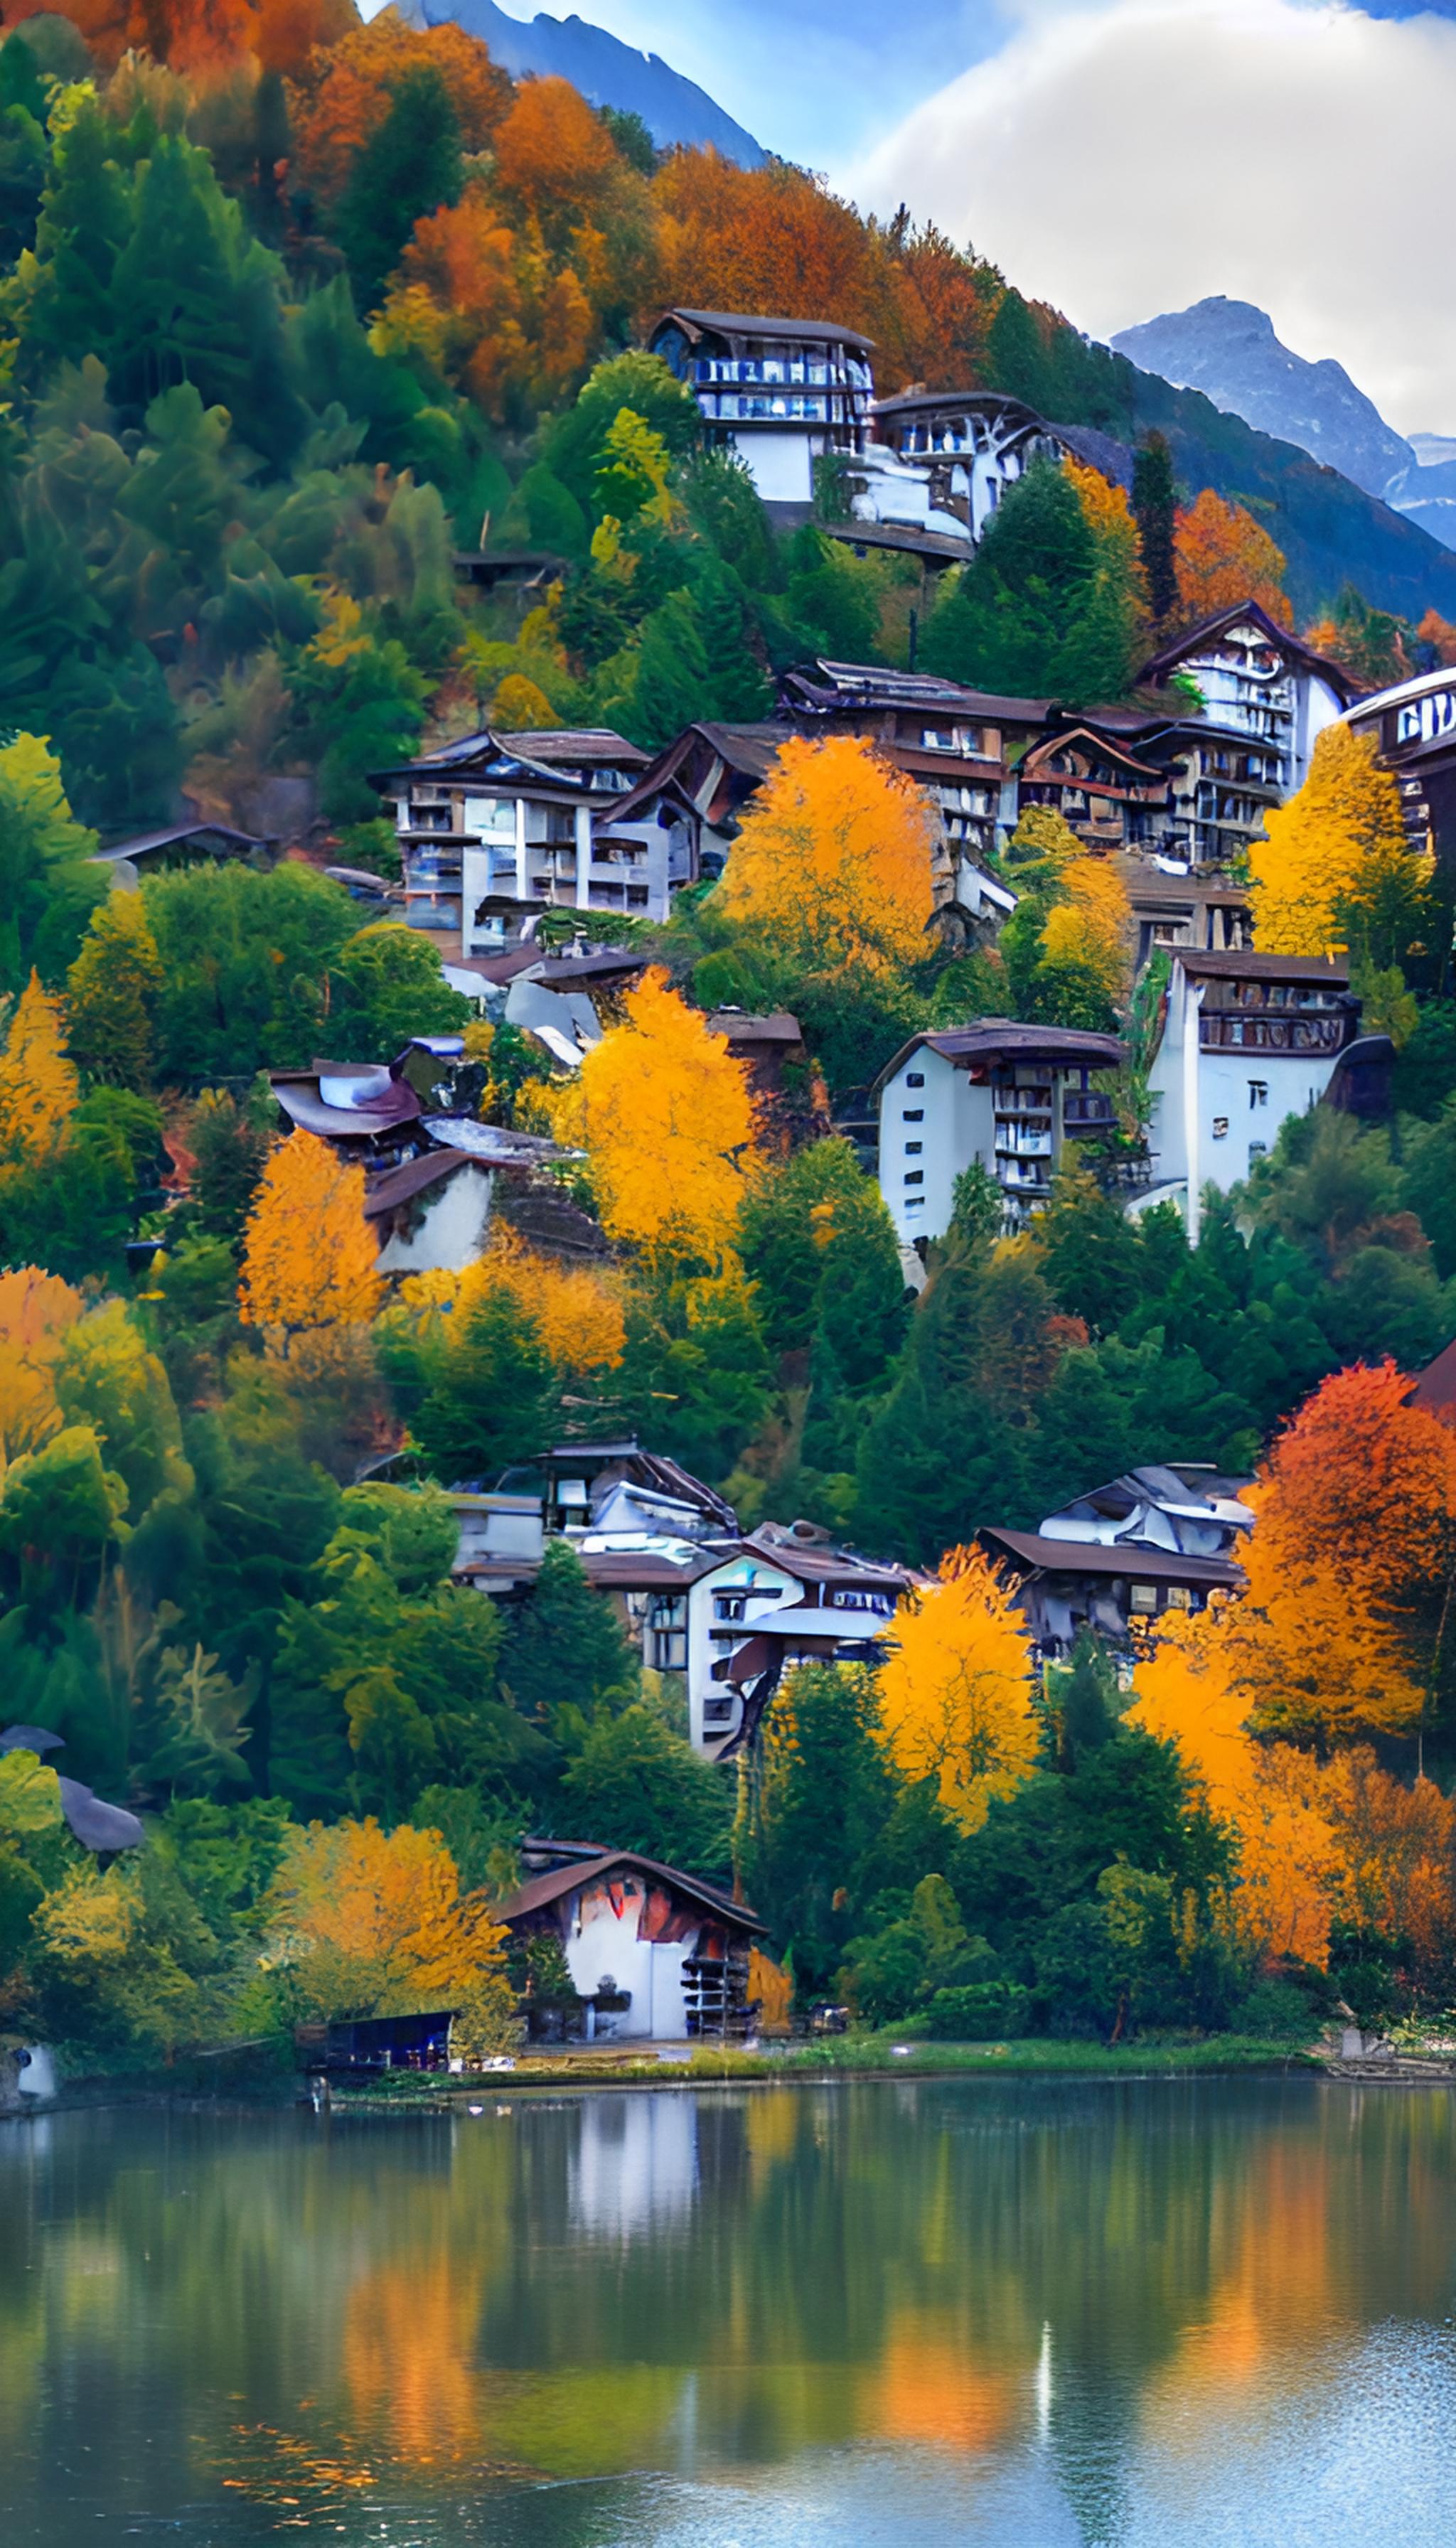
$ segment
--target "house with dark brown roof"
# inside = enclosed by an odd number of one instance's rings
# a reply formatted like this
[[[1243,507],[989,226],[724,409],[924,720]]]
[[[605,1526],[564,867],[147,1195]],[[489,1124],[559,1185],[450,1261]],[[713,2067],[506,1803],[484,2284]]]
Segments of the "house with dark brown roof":
[[[854,457],[866,440],[872,397],[871,339],[832,319],[677,308],[666,311],[651,334],[649,349],[664,359],[697,402],[708,446],[731,452],[746,464],[771,514],[787,521],[807,519],[813,506],[815,462],[828,456]]]
[[[1194,1611],[1204,1609],[1213,1593],[1236,1593],[1245,1583],[1241,1569],[1230,1558],[1198,1556],[1145,1544],[1085,1542],[993,1526],[978,1531],[977,1543],[1014,1578],[1017,1597],[1041,1663],[1065,1663],[1081,1631],[1088,1630],[1116,1654],[1131,1652],[1131,1632],[1137,1624],[1150,1624],[1167,1610]]]
[[[1215,614],[1159,650],[1141,669],[1141,684],[1179,701],[1182,748],[1174,787],[1174,812],[1195,863],[1227,864],[1242,854],[1262,831],[1265,810],[1284,801],[1304,784],[1318,735],[1341,716],[1359,687],[1341,667],[1311,648],[1250,599]]]
[[[632,1851],[528,1838],[520,1852],[526,1876],[516,1892],[495,1907],[495,1915],[515,1937],[545,1936],[560,1945],[577,1998],[586,2004],[586,2036],[678,2043],[745,2033],[750,2023],[749,1980],[751,1947],[768,1933],[764,1921],[719,1885]]]
[[[1113,1121],[1113,1099],[1096,1081],[1127,1058],[1127,1048],[1116,1037],[987,1017],[962,1027],[919,1034],[887,1064],[871,1093],[878,1105],[880,1189],[898,1235],[905,1244],[941,1236],[951,1226],[956,1178],[977,1161],[996,1178],[1006,1199],[1006,1227],[1018,1228],[1046,1201],[1066,1140],[1106,1129]]]
[[[1172,1198],[1183,1206],[1191,1239],[1197,1240],[1203,1188],[1228,1192],[1270,1150],[1283,1121],[1326,1101],[1362,1115],[1379,1114],[1386,1104],[1393,1049],[1389,1037],[1361,1035],[1361,1003],[1350,986],[1348,963],[1244,951],[1218,954],[1175,948],[1149,1074],[1153,1175],[1148,1201]]]

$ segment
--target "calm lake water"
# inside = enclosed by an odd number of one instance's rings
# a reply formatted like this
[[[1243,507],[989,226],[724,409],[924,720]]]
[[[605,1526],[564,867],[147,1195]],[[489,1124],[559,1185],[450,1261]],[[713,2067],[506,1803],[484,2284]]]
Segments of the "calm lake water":
[[[1325,2548],[1333,2540],[1447,2548],[1456,2535],[1456,2098],[1273,2077],[1205,2081],[989,2082],[601,2095],[550,2105],[495,2100],[451,2121],[320,2124],[303,2115],[222,2120],[126,2110],[0,2126],[0,2539],[10,2548],[153,2537],[213,2548],[312,2533],[361,2548],[914,2548],[953,2541],[1009,2547]]]

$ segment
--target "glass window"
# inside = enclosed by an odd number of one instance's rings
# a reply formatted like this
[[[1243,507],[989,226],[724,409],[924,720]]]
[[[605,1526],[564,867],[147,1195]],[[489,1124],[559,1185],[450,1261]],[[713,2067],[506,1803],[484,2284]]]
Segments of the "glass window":
[[[902,1121],[906,1123],[921,1123],[924,1119],[924,1108],[903,1111]]]
[[[925,1076],[923,1072],[907,1072],[905,1083],[908,1088],[922,1088],[925,1084]]]
[[[1249,1080],[1249,1104],[1251,1110],[1266,1106],[1268,1101],[1268,1083],[1261,1080]]]
[[[1228,1133],[1228,1118],[1225,1116],[1217,1116],[1213,1120],[1212,1132],[1214,1139],[1221,1139],[1227,1138]]]
[[[923,1142],[919,1140],[912,1140],[905,1143],[907,1155],[920,1155],[923,1150]]]
[[[924,1185],[924,1172],[920,1170],[907,1171],[904,1182],[908,1186]]]
[[[1136,1615],[1146,1615],[1155,1614],[1157,1607],[1156,1588],[1152,1585],[1133,1583],[1130,1588],[1130,1611]]]

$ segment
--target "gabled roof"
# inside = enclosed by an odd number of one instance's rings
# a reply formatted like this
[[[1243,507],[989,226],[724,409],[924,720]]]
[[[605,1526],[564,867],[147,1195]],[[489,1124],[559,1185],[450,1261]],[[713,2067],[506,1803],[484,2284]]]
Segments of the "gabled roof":
[[[1117,766],[1136,783],[1166,783],[1166,772],[1137,758],[1130,750],[1088,722],[1063,727],[1033,744],[1019,765],[1019,775],[1029,776],[1037,765],[1057,751],[1080,746],[1091,756],[1097,756]]]
[[[1310,672],[1324,680],[1346,705],[1358,695],[1360,685],[1342,667],[1308,646],[1292,632],[1283,628],[1256,602],[1249,598],[1212,615],[1147,659],[1138,678],[1140,682],[1157,684],[1182,668],[1190,656],[1214,643],[1235,625],[1253,623],[1271,643]]]
[[[653,333],[672,320],[681,324],[688,334],[711,333],[846,344],[867,352],[873,349],[874,340],[834,320],[693,309],[678,306],[665,311]]]
[[[645,769],[653,756],[612,729],[561,728],[503,733],[498,739],[524,760],[548,767],[558,764],[598,763],[608,767],[627,766]]]
[[[983,1526],[976,1535],[992,1554],[1008,1557],[1021,1572],[1085,1575],[1204,1587],[1209,1590],[1241,1591],[1245,1580],[1241,1569],[1228,1559],[1190,1556],[1138,1544],[1064,1540],[996,1526]]]
[[[1175,946],[1167,951],[1189,975],[1227,981],[1246,980],[1321,984],[1339,990],[1349,987],[1349,965],[1315,957],[1278,956],[1247,951],[1201,952],[1195,949]]]
[[[1128,1047],[1118,1039],[1107,1035],[992,1018],[980,1020],[960,1028],[923,1032],[910,1040],[885,1066],[872,1085],[871,1095],[881,1089],[915,1051],[927,1046],[951,1062],[967,1064],[977,1061],[1043,1061],[1054,1066],[1084,1066],[1091,1069],[1117,1068],[1128,1059]]]
[[[904,418],[941,411],[949,413],[997,413],[1027,427],[1043,429],[1053,437],[1060,437],[1060,428],[1047,424],[1039,411],[1009,393],[984,389],[915,389],[873,401],[872,412],[876,420]]]
[[[506,738],[486,727],[410,762],[391,765],[369,773],[371,782],[377,785],[389,778],[446,776],[464,772],[494,781],[503,789],[530,788],[556,792],[578,800],[590,797],[594,802],[602,795],[590,778],[577,778],[568,767],[553,767],[518,748],[521,740],[544,741],[546,737]],[[580,753],[562,760],[586,757]]]
[[[866,704],[968,712],[979,695],[960,684],[937,676],[818,658],[793,667],[781,678],[784,693],[805,693],[805,703],[812,708]]]
[[[448,1148],[424,1153],[383,1173],[368,1182],[364,1211],[365,1220],[380,1220],[427,1190],[452,1178],[460,1170],[485,1163],[474,1161],[464,1149]]]
[[[196,819],[131,836],[113,843],[95,854],[93,863],[115,864],[123,861],[139,859],[157,851],[203,839],[219,841],[228,854],[241,856],[273,846],[270,840],[250,835],[219,821]]]
[[[532,1877],[504,1901],[493,1907],[495,1918],[507,1925],[548,1907],[574,1891],[616,1874],[640,1876],[649,1883],[682,1893],[724,1924],[757,1935],[767,1935],[767,1925],[750,1909],[710,1882],[628,1850],[616,1850],[567,1865]]]

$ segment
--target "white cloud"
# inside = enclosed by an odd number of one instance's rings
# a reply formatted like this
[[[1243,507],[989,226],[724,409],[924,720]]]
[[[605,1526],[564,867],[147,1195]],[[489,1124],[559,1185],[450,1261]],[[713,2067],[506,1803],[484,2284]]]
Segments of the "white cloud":
[[[1027,0],[1021,29],[997,57],[966,72],[913,112],[844,182],[864,206],[890,212],[900,200],[997,261],[1027,294],[1047,299],[1096,336],[1218,292],[1261,305],[1288,345],[1311,359],[1333,354],[1400,430],[1456,430],[1456,338],[1449,268],[1450,136],[1456,128],[1456,24],[1432,18],[1375,22],[1345,7],[1302,7],[1293,0],[1120,0],[1094,10]]]

